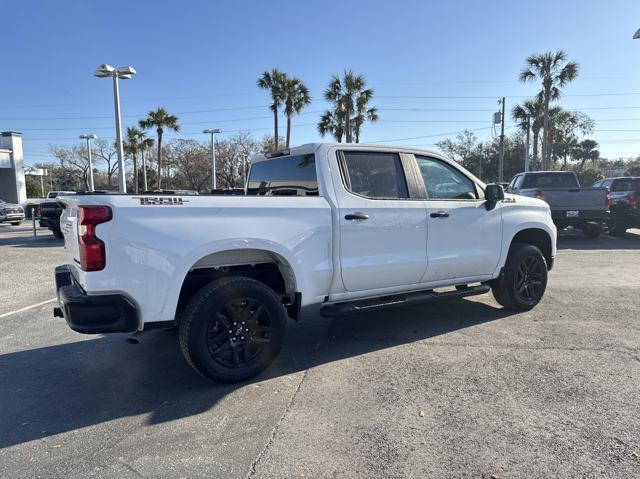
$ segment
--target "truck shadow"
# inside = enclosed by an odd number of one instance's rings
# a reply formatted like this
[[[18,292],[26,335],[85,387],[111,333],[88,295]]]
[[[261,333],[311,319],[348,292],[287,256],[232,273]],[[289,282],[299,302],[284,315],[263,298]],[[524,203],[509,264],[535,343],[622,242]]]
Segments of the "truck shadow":
[[[331,320],[324,319],[313,313],[299,323],[291,324],[284,348],[274,363],[266,372],[250,381],[233,384],[212,383],[198,376],[184,361],[180,352],[175,331],[152,331],[145,334],[141,343],[134,346],[125,343],[125,335],[93,338],[72,343],[0,355],[0,449],[129,416],[150,414],[149,423],[162,423],[201,413],[210,409],[236,389],[331,362],[429,338],[509,316],[510,312],[466,299],[427,305],[406,307]]]
[[[585,237],[579,232],[569,230],[558,232],[557,245],[558,250],[568,249],[579,250],[631,250],[640,249],[640,230],[636,229],[632,229],[627,232],[624,237],[614,237],[607,234],[603,234],[597,238],[590,239]]]

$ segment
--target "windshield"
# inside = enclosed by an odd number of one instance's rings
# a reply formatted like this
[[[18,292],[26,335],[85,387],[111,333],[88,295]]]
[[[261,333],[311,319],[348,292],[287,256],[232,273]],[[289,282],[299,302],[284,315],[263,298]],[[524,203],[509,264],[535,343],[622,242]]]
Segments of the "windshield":
[[[547,174],[536,174],[526,175],[522,187],[523,189],[532,188],[571,188],[580,187],[576,177],[571,173],[549,173]]]

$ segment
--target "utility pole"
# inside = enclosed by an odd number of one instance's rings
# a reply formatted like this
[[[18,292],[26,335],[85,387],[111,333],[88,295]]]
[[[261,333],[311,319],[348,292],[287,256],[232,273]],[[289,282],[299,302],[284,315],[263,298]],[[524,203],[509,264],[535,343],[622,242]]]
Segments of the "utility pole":
[[[504,178],[504,135],[505,113],[505,97],[502,97],[501,102],[502,106],[501,113],[501,128],[500,145],[499,168],[499,178],[498,182],[503,184]]]
[[[216,175],[215,152],[215,134],[221,133],[221,129],[207,129],[203,130],[203,134],[211,134],[211,141],[210,145],[211,149],[211,162],[212,166],[211,185],[212,193],[216,189],[217,185],[216,180]]]
[[[530,141],[530,117],[531,116],[527,115],[526,122],[527,131],[526,132],[525,146],[524,161],[524,171],[527,172],[529,171],[530,167],[529,145]]]

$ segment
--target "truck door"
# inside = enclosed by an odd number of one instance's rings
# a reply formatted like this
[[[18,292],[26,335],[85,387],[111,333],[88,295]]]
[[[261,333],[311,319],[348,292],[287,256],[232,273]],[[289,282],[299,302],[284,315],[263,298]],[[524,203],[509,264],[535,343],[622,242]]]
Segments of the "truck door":
[[[489,211],[486,208],[482,190],[460,170],[439,159],[425,156],[415,156],[424,182],[428,200],[424,202],[428,216],[428,226],[429,232],[427,245],[428,267],[422,281],[427,282],[464,278],[479,277],[491,275],[497,266],[500,256],[502,244],[502,227],[501,202]]]
[[[427,262],[427,217],[423,202],[416,198],[413,177],[407,183],[406,164],[407,159],[397,152],[346,150],[336,152],[341,177],[333,176],[337,195],[340,233],[340,257],[342,280],[347,291],[360,291],[419,283],[426,270]]]

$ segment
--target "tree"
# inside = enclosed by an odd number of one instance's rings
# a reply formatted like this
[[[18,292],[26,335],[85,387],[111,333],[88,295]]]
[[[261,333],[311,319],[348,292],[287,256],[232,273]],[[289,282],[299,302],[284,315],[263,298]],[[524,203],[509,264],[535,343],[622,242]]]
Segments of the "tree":
[[[140,137],[143,132],[134,127],[128,127],[126,133],[126,139],[123,146],[124,146],[125,153],[129,154],[132,160],[133,166],[133,173],[134,193],[137,194],[139,187],[137,157],[138,152],[139,154],[141,138]]]
[[[533,137],[533,159],[532,166],[535,167],[538,163],[538,153],[539,137],[540,131],[543,125],[543,111],[542,102],[537,99],[530,99],[525,101],[522,105],[517,105],[512,108],[512,118],[517,122],[520,129],[526,133],[527,128],[530,127]]]
[[[375,107],[368,108],[368,104],[371,99],[373,94],[373,90],[368,89],[356,98],[356,116],[353,121],[353,127],[355,134],[355,143],[359,143],[361,128],[366,121],[373,122],[377,121],[379,117],[377,108]]]
[[[350,70],[346,70],[342,78],[337,75],[333,75],[327,88],[324,93],[325,99],[334,105],[333,110],[340,113],[345,125],[344,131],[345,135],[345,141],[348,143],[352,142],[352,120],[351,115],[355,113],[359,115],[358,110],[366,111],[366,106],[373,96],[374,90],[366,88],[365,77],[361,74],[356,75]],[[358,127],[358,136],[361,126],[362,122]],[[375,112],[375,119],[377,119],[377,112]]]
[[[579,170],[581,172],[583,168],[586,161],[591,161],[593,167],[597,166],[597,161],[600,157],[600,153],[598,149],[598,143],[591,139],[585,139],[575,145],[573,149],[572,154],[575,159],[580,161]]]
[[[149,111],[146,118],[139,121],[139,126],[144,129],[156,128],[157,136],[157,189],[161,189],[162,155],[162,138],[165,128],[171,131],[178,132],[180,128],[177,117],[168,113],[163,107],[159,107],[155,110]]]
[[[282,86],[284,108],[284,112],[287,119],[286,144],[286,148],[289,148],[290,144],[291,128],[291,120],[292,116],[300,114],[304,108],[310,104],[311,100],[308,88],[304,84],[299,78],[286,78]]]
[[[113,177],[118,169],[117,152],[115,142],[111,142],[101,139],[97,139],[93,144],[94,157],[98,158],[105,162],[107,166],[106,172],[108,189],[111,189],[113,185]]]
[[[344,133],[344,119],[341,111],[336,109],[327,110],[321,117],[317,127],[319,133],[323,137],[328,134],[331,134],[338,143],[341,143]]]
[[[154,145],[155,142],[153,138],[146,137],[146,132],[140,130],[139,139],[139,143],[138,148],[141,156],[141,160],[143,173],[143,179],[142,184],[143,190],[148,190],[148,178],[149,172],[144,154],[146,150],[151,149]]]
[[[640,156],[634,160],[628,162],[627,166],[626,164],[626,169],[624,174],[627,176],[640,176]]]
[[[549,166],[549,161],[551,157],[551,151],[549,147],[549,110],[551,100],[555,100],[559,99],[562,93],[561,88],[578,77],[579,65],[573,61],[567,62],[567,55],[563,50],[558,51],[532,55],[526,59],[527,66],[521,72],[519,77],[522,82],[532,81],[536,79],[540,80],[542,84],[542,89],[538,95],[543,105],[543,127],[544,131],[542,149],[542,168],[546,170]]]
[[[275,149],[277,150],[279,145],[278,122],[278,116],[279,110],[285,98],[283,86],[285,85],[287,78],[286,74],[274,68],[270,72],[266,71],[257,79],[257,86],[262,89],[269,90],[272,102],[270,108],[274,115],[274,129]]]
[[[78,145],[71,147],[61,147],[55,146],[51,148],[51,154],[59,161],[61,169],[65,171],[65,175],[68,178],[65,184],[70,185],[70,189],[88,189],[88,176],[89,170],[88,151],[84,145]],[[94,157],[94,165],[100,160]]]

